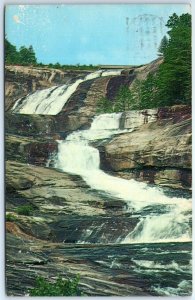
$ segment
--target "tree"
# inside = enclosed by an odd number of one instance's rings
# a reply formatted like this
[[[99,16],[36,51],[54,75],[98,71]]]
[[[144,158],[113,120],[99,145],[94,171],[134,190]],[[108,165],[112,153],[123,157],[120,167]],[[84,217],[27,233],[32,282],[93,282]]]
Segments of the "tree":
[[[168,31],[170,39],[167,46],[163,53],[164,58],[164,62],[160,66],[157,78],[158,78],[158,98],[160,102],[166,105],[171,105],[179,103],[190,104],[191,102],[191,15],[187,14],[184,14],[179,17],[174,13],[169,19],[166,26],[171,30]]]
[[[168,43],[169,41],[167,36],[164,36],[161,41],[160,45],[158,49],[158,54],[159,56],[163,56],[164,53],[168,45]]]
[[[152,108],[158,107],[157,106],[157,85],[156,76],[155,74],[151,74],[149,73],[146,78],[142,83],[141,85],[140,98],[139,109]]]
[[[7,39],[6,37],[5,40],[5,45],[4,43],[5,49],[5,63],[8,64],[17,64],[19,59],[19,55],[15,46],[10,43]]]
[[[25,46],[21,46],[19,51],[20,63],[24,65],[31,65],[29,64],[35,65],[37,62],[35,55],[35,53],[33,47],[31,46],[28,48],[25,47]]]
[[[37,64],[37,60],[36,57],[35,52],[32,45],[30,45],[29,48],[29,62],[32,64]]]
[[[135,99],[131,90],[126,86],[122,86],[119,90],[115,99],[114,106],[114,111],[117,112],[127,111],[131,109],[134,109],[135,103]]]
[[[108,99],[106,97],[102,97],[98,100],[97,105],[97,113],[112,113],[113,111],[112,102]]]
[[[30,65],[37,65],[37,61],[36,57],[35,52],[32,45],[28,48],[24,46],[20,47],[19,51],[17,51],[16,46],[12,45],[5,36],[5,63],[8,64]]]

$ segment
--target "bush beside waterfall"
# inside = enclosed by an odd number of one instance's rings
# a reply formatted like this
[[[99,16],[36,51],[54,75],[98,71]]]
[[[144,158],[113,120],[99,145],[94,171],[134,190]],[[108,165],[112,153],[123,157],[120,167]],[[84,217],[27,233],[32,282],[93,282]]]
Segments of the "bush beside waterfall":
[[[116,96],[113,101],[109,100],[109,99],[104,97],[99,99],[98,103],[97,104],[97,113],[107,113],[120,112],[132,110],[146,109],[154,108],[158,106],[157,103],[155,93],[156,95],[155,88],[155,75],[153,75],[149,74],[146,80],[141,81],[141,80],[136,79],[131,89],[130,90],[128,86],[122,86],[119,90]]]

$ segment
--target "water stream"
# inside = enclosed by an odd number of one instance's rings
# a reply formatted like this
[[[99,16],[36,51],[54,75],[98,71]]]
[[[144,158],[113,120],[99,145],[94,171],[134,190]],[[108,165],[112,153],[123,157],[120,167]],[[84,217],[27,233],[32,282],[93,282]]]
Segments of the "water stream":
[[[98,71],[89,74],[82,78],[77,79],[74,83],[70,84],[65,84],[61,86],[55,86],[47,89],[41,90],[31,93],[25,97],[18,99],[12,109],[12,113],[29,114],[55,115],[61,111],[63,107],[71,96],[76,90],[77,88],[82,82],[100,77],[121,75],[121,70],[111,71],[98,70]]]
[[[119,129],[121,114],[105,114],[95,117],[89,130],[76,131],[68,136],[65,141],[59,141],[58,152],[56,163],[56,167],[66,172],[74,174],[81,175],[86,182],[94,189],[106,193],[112,197],[121,199],[126,201],[129,210],[133,213],[142,215],[143,210],[150,207],[150,214],[140,218],[140,221],[133,231],[128,234],[124,240],[117,239],[121,243],[136,243],[171,242],[175,241],[183,242],[191,240],[190,220],[191,212],[191,200],[183,198],[169,197],[164,194],[162,189],[147,186],[147,184],[138,182],[134,180],[127,180],[108,175],[99,168],[100,164],[100,160],[99,151],[90,145],[90,141],[107,138],[128,130],[123,130]],[[134,130],[133,126],[129,131]],[[156,208],[160,207],[159,212]]]
[[[72,132],[64,141],[58,141],[58,152],[55,163],[56,168],[68,173],[80,175],[92,189],[90,190],[105,194],[109,201],[118,200],[125,201],[124,216],[103,218],[94,221],[82,232],[77,243],[92,243],[101,245],[92,249],[79,249],[80,257],[96,260],[96,264],[105,272],[108,267],[114,277],[118,275],[120,279],[125,274],[137,281],[138,284],[145,285],[154,295],[189,295],[191,288],[191,211],[192,201],[182,196],[180,197],[166,196],[162,189],[132,180],[127,180],[112,176],[100,170],[100,158],[99,151],[90,144],[95,141],[112,138],[110,137],[132,131],[144,123],[143,116],[139,116],[134,112],[125,130],[120,128],[122,114],[105,114],[94,117],[90,129]],[[38,91],[18,100],[13,107],[13,113],[57,115],[71,96],[76,90],[80,83],[102,76],[121,75],[121,70],[116,71],[99,71],[89,74],[84,79],[79,78],[73,83]],[[104,234],[110,230],[110,234]],[[125,233],[121,234],[125,228]]]
[[[81,235],[78,243],[84,244],[93,243],[101,244],[110,243],[110,241],[104,239],[113,235],[112,241],[108,248],[108,255],[105,254],[105,246],[102,252],[97,248],[100,252],[97,262],[103,269],[110,268],[115,276],[128,273],[130,277],[142,284],[151,294],[161,296],[174,296],[178,295],[183,296],[189,295],[192,287],[191,272],[192,274],[191,251],[191,227],[190,223],[191,213],[191,199],[166,196],[161,188],[151,187],[144,183],[137,182],[134,180],[126,180],[108,175],[100,169],[100,158],[98,150],[90,145],[90,142],[100,139],[105,139],[123,132],[123,130],[119,129],[121,114],[105,114],[95,117],[89,130],[77,131],[69,135],[65,141],[59,141],[58,152],[56,163],[56,167],[66,172],[80,175],[93,190],[101,191],[107,194],[111,201],[117,198],[127,202],[127,207],[124,217],[119,217],[124,219],[127,212],[131,212],[129,219],[129,231],[125,237],[120,231],[128,228],[127,221],[124,229],[122,225],[120,230],[116,231],[104,221],[100,226],[93,224],[86,229]],[[137,217],[139,220],[132,230],[132,220]],[[132,122],[132,127],[127,130],[130,131],[135,129]],[[112,232],[110,235],[104,234],[108,231]],[[120,235],[116,239],[116,232]],[[115,250],[115,245],[120,247]],[[113,219],[113,224],[117,221]]]

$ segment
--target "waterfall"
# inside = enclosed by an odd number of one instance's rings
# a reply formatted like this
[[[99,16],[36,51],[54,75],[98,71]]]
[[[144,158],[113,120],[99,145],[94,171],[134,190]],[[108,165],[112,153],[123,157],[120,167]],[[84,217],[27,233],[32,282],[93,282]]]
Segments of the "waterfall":
[[[77,89],[77,88],[82,82],[100,77],[107,76],[113,76],[120,75],[122,70],[108,71],[98,70],[98,71],[91,73],[87,75],[82,79],[81,78],[77,79],[74,83],[70,84],[66,84],[61,86],[56,86],[32,93],[22,98],[18,99],[12,109],[12,113],[29,114],[55,115],[60,112],[68,100],[71,96]]]
[[[102,72],[102,76],[116,76],[119,75],[117,76],[121,75],[121,71],[123,70],[107,70]]]
[[[97,149],[90,146],[89,145],[88,141],[106,138],[110,136],[119,132],[119,125],[121,113],[116,114],[104,114],[96,117],[93,122],[90,130],[76,131],[69,135],[65,141],[59,141],[58,152],[58,158],[56,166],[63,169],[64,171],[86,176],[93,171],[93,173],[96,177],[97,172],[101,172],[99,169],[100,161],[99,152]]]
[[[182,198],[170,197],[164,195],[163,191],[157,188],[148,186],[147,184],[138,182],[134,180],[127,180],[111,176],[99,169],[100,161],[98,150],[90,146],[88,142],[104,138],[108,138],[115,134],[126,132],[126,130],[119,130],[121,114],[114,114],[104,114],[95,117],[89,130],[78,131],[69,135],[65,141],[59,141],[58,155],[56,162],[56,167],[66,172],[81,175],[86,182],[94,189],[105,192],[109,195],[125,200],[127,202],[129,211],[141,214],[142,210],[147,207],[153,207],[164,206],[167,212],[154,215],[150,214],[146,217],[140,220],[140,221],[133,231],[128,234],[124,240],[119,242],[126,243],[168,241],[186,241],[191,239],[191,235],[189,222],[191,207],[191,200]]]
[[[122,243],[141,243],[164,242],[175,242],[179,241],[185,242],[191,240],[191,232],[189,226],[189,220],[188,216],[184,214],[184,210],[180,210],[177,208],[170,210],[170,213],[154,216],[148,216],[140,220],[140,221],[133,231],[126,236]]]

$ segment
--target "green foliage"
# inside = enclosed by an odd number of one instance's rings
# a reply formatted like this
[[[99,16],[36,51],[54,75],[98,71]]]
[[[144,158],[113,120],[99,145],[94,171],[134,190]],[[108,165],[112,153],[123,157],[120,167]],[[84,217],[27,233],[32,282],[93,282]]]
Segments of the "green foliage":
[[[116,97],[112,103],[109,99],[101,98],[98,102],[97,112],[100,113],[105,112],[105,113],[125,111],[131,109],[139,109],[152,108],[162,106],[169,106],[177,104],[191,104],[191,67],[191,14],[184,14],[179,16],[174,13],[169,19],[166,25],[168,28],[168,36],[164,36],[158,50],[160,56],[163,56],[163,62],[160,66],[158,71],[154,74],[148,74],[147,78],[143,81],[136,80],[130,89],[124,86],[119,91]],[[42,67],[56,68],[63,70],[97,70],[99,66],[85,65],[81,65],[77,64],[76,66],[68,65],[62,65],[58,63],[54,64],[45,65],[37,62],[35,54],[32,45],[28,48],[22,46],[19,51],[5,38],[5,62],[8,64],[36,65]]]
[[[9,222],[13,222],[18,220],[16,216],[10,213],[6,214],[6,221]]]
[[[136,109],[136,100],[132,92],[127,86],[124,86],[120,88],[118,93],[117,94],[114,105],[114,110],[115,112],[119,112],[126,111],[132,109]]]
[[[161,41],[158,51],[159,52],[159,56],[162,56],[166,49],[168,45],[168,43],[169,41],[167,36],[164,36]]]
[[[173,14],[169,19],[167,23],[167,27],[171,30],[168,31],[169,36],[169,40],[167,46],[163,49],[163,53],[164,61],[160,66],[157,75],[158,101],[160,105],[187,104],[191,104],[191,14],[184,14],[180,16]]]
[[[5,49],[5,63],[8,64],[17,64],[19,60],[19,54],[15,46],[10,43],[7,39],[6,37],[5,40],[5,45],[4,43]]]
[[[139,109],[152,108],[158,107],[157,106],[157,97],[158,99],[157,92],[157,79],[155,74],[151,74],[149,73],[145,80],[141,82],[140,93],[140,98]]]
[[[115,98],[112,102],[106,98],[101,98],[98,102],[97,114],[98,113],[102,113],[121,112],[131,110],[136,110],[150,108],[155,108],[157,103],[156,100],[156,96],[157,92],[156,87],[156,76],[151,74],[148,74],[147,79],[142,81],[140,80],[136,80],[130,90],[128,86],[122,86],[119,90]]]
[[[19,51],[17,51],[16,47],[13,45],[5,38],[5,63],[8,64],[28,65],[36,65],[37,63],[37,61],[34,50],[32,46],[29,46],[29,48],[27,48],[24,46],[21,47]]]
[[[112,102],[105,97],[103,97],[99,99],[97,105],[97,113],[112,113],[113,111],[113,107]]]
[[[81,293],[78,287],[80,277],[77,275],[73,280],[67,279],[65,280],[60,277],[58,277],[54,283],[50,282],[45,279],[46,278],[41,277],[37,277],[36,280],[36,284],[35,288],[31,289],[30,288],[29,294],[30,292],[30,296],[81,296]]]
[[[25,48],[27,47],[22,46],[19,51],[19,63],[23,65],[36,65],[37,63],[37,61],[33,47],[31,45],[29,48]]]
[[[13,45],[5,38],[5,63],[9,65],[31,65],[41,67],[53,68],[63,70],[87,70],[91,71],[100,69],[99,68],[99,66],[93,66],[92,64],[88,65],[79,65],[81,64],[73,65],[63,65],[58,62],[54,64],[50,63],[49,65],[46,65],[42,63],[38,63],[37,60],[35,52],[32,45],[28,47],[23,46],[17,51],[16,47]]]
[[[90,70],[88,71],[98,70],[99,68],[99,66],[94,66],[90,64],[91,65],[79,65],[81,64],[73,65],[62,65],[58,63],[54,64],[50,63],[49,65],[44,65],[45,67],[58,69],[66,71],[64,70]]]
[[[157,72],[153,74],[149,73],[145,80],[135,80],[130,88],[123,86],[119,91],[113,103],[113,106],[108,110],[118,112],[135,109],[147,109],[162,106],[169,106],[177,104],[191,104],[191,16],[188,14],[184,14],[180,16],[173,14],[169,19],[166,25],[169,29],[168,33],[169,37],[164,36],[159,47],[159,52],[163,57],[163,61]],[[101,107],[104,112],[108,112],[107,101],[101,101]]]
[[[32,205],[22,205],[18,207],[17,206],[16,212],[20,215],[24,215],[28,216],[32,215],[35,209]]]

